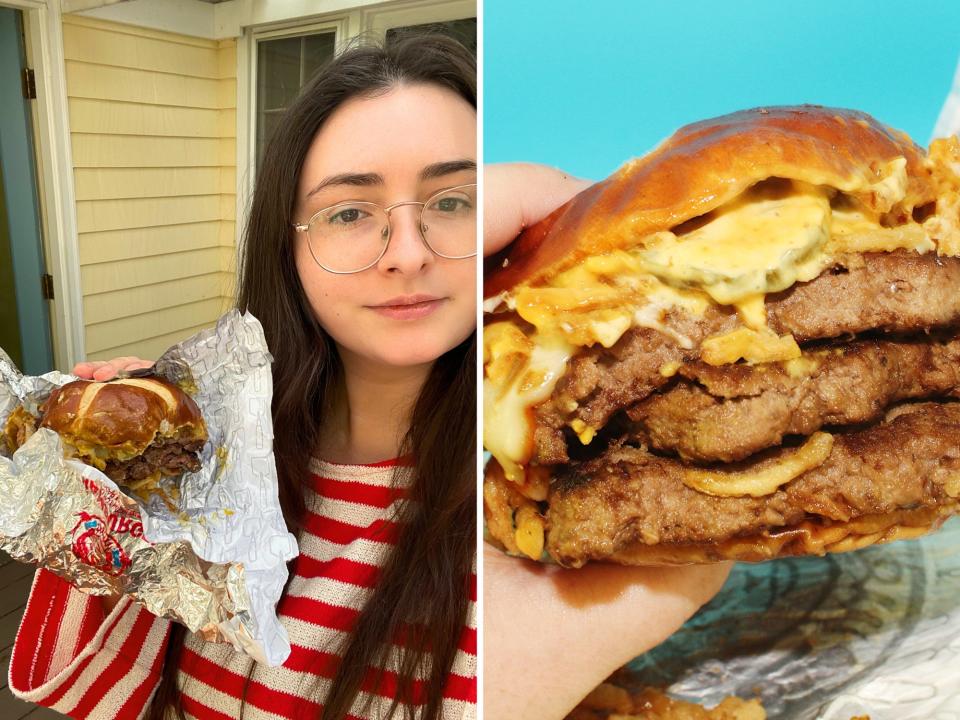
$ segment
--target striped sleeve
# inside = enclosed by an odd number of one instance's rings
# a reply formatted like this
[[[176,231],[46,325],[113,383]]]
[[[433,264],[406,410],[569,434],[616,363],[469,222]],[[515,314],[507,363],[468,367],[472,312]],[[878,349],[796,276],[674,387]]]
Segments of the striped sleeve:
[[[159,681],[171,621],[157,617],[127,597],[123,597],[109,614],[105,614],[101,600],[79,591],[68,582],[43,568],[36,573],[10,661],[8,684],[13,694],[22,699],[48,707],[75,718],[135,720],[142,715]]]

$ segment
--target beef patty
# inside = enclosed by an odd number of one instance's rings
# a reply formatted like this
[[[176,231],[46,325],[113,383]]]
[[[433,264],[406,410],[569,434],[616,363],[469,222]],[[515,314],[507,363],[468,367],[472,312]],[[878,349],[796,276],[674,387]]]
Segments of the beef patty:
[[[188,472],[196,472],[201,466],[198,454],[205,442],[201,440],[186,440],[157,438],[141,455],[126,461],[108,461],[104,473],[119,485],[129,485],[146,479],[158,472],[162,475],[173,476]]]
[[[906,332],[953,326],[960,323],[960,258],[897,251],[848,256],[813,280],[766,297],[766,310],[769,327],[780,334],[791,333],[799,343],[871,331]],[[671,336],[648,328],[631,328],[611,349],[598,346],[586,348],[572,359],[549,399],[534,408],[534,461],[543,464],[557,464],[569,461],[564,430],[574,418],[593,428],[602,428],[614,413],[640,401],[670,381],[660,370],[671,363],[685,363],[695,360],[700,343],[708,337],[729,332],[740,325],[733,308],[712,305],[701,318],[678,312],[668,313],[663,320]],[[686,338],[691,349],[683,349],[676,338]]]
[[[889,413],[885,422],[862,430],[837,434],[826,461],[764,497],[716,497],[695,491],[683,483],[684,464],[679,460],[657,456],[644,449],[625,445],[612,446],[598,458],[558,470],[548,496],[546,549],[562,565],[579,566],[588,561],[607,559],[633,545],[669,545],[709,544],[792,526],[809,519],[826,525],[848,522],[859,517],[954,503],[960,496],[960,402],[927,403],[902,405]]]
[[[659,450],[676,452],[685,460],[704,462],[741,460],[756,452],[779,444],[786,435],[809,435],[826,425],[850,425],[878,420],[889,405],[900,400],[960,394],[960,337],[941,342],[929,339],[897,341],[869,340],[808,352],[798,361],[757,365],[731,365],[717,367],[698,362],[686,365],[679,370],[680,379],[672,388],[652,395],[626,411],[635,424],[631,431],[632,438]]]

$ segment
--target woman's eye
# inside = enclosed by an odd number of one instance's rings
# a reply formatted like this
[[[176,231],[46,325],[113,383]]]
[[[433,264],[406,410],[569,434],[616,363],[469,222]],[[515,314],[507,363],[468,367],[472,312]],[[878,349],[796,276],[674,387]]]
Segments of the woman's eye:
[[[353,207],[347,207],[338,209],[328,216],[328,222],[335,224],[354,224],[370,214],[359,208]]]
[[[455,212],[467,209],[472,205],[466,198],[452,197],[448,196],[439,199],[433,204],[432,209],[442,212]]]

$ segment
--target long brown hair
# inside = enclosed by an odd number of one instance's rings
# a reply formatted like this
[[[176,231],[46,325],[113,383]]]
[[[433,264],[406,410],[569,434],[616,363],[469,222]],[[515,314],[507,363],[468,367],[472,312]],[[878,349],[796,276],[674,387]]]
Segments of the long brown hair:
[[[412,482],[399,519],[403,530],[345,647],[334,649],[343,657],[326,697],[318,697],[319,689],[304,694],[323,704],[323,720],[342,720],[351,710],[370,666],[382,673],[389,659],[398,672],[397,691],[382,717],[440,718],[445,681],[455,658],[467,614],[476,538],[475,496],[476,408],[475,369],[476,333],[436,360],[415,404],[400,452],[413,458]],[[286,112],[265,150],[244,235],[237,308],[250,311],[260,320],[272,355],[274,446],[279,482],[279,499],[290,532],[299,533],[305,511],[303,489],[309,474],[308,465],[330,398],[342,381],[342,368],[335,346],[312,312],[295,267],[290,230],[300,169],[315,135],[340,104],[354,96],[375,96],[401,84],[433,84],[452,90],[476,107],[476,62],[470,51],[440,34],[404,36],[384,46],[365,44],[345,51],[317,73]],[[168,708],[184,719],[177,678],[186,629],[173,623],[162,676],[146,720],[162,720]],[[255,666],[252,662],[243,691],[243,705]],[[418,699],[413,689],[418,677],[424,677]],[[403,636],[402,647],[390,644]]]

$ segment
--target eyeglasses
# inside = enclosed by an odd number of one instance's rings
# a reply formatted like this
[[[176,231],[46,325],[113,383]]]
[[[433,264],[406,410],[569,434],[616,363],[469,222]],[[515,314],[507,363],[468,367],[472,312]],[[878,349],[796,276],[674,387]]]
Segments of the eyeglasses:
[[[423,243],[436,255],[449,259],[464,259],[477,255],[476,228],[476,183],[471,183],[445,189],[433,195],[424,202],[404,201],[385,207],[373,203],[358,201],[343,202],[318,211],[305,224],[293,223],[297,232],[306,232],[310,251],[316,263],[323,269],[335,274],[349,274],[362,271],[375,265],[385,255],[391,236],[391,212],[400,206],[420,205],[418,226]]]

